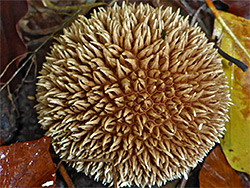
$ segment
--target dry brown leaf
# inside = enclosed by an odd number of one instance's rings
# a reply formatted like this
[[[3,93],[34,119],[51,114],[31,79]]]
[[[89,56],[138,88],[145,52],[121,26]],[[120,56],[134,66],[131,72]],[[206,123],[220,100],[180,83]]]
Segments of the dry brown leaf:
[[[15,58],[20,55],[25,53],[27,51],[26,46],[20,36],[21,36],[18,25],[17,24],[20,19],[27,13],[28,7],[27,2],[24,0],[20,0],[22,1],[1,1],[0,3],[1,17],[0,15],[1,37],[1,44],[0,61],[1,59],[0,73],[4,72],[3,71],[10,62]],[[7,82],[17,69],[20,58],[18,58],[15,63],[11,64],[11,65],[6,73],[1,79],[2,84],[3,83]],[[15,88],[17,84],[20,80],[20,78],[16,78],[12,83],[12,89],[16,89]]]
[[[248,0],[221,0],[229,6],[228,12],[235,14],[235,15],[244,17],[248,19],[250,18],[250,1]]]

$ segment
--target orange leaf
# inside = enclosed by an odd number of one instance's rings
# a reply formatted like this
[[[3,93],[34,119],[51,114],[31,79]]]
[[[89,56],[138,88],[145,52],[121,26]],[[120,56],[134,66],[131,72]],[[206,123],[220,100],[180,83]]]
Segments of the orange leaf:
[[[55,173],[55,165],[52,160],[49,152],[50,138],[44,137],[35,141],[20,143],[16,143],[9,146],[4,146],[0,147],[0,187],[17,187],[21,188],[32,187],[55,187],[56,174]]]
[[[237,173],[232,169],[221,150],[220,146],[218,144],[211,152],[206,158],[200,172],[199,177],[200,187],[211,187],[209,188],[216,187],[225,187],[223,188],[230,187],[243,187],[243,185]]]

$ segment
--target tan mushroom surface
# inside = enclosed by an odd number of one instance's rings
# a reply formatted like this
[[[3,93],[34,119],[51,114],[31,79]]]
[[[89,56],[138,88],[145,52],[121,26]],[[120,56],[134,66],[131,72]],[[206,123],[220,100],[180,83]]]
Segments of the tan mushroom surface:
[[[198,26],[190,26],[187,18],[182,17],[178,12],[172,12],[171,8],[154,8],[149,5],[124,4],[121,6],[115,5],[106,9],[101,8],[93,13],[89,19],[81,15],[68,27],[52,46],[38,78],[37,89],[37,108],[39,121],[43,128],[48,130],[46,134],[52,137],[52,145],[61,158],[68,159],[112,159],[118,174],[114,177],[112,163],[100,162],[73,162],[69,163],[78,171],[82,172],[105,184],[113,183],[116,177],[119,186],[145,186],[162,185],[169,181],[186,175],[186,171],[202,160],[218,140],[223,133],[229,105],[229,94],[221,60],[213,47],[213,43],[209,43],[205,35]]]

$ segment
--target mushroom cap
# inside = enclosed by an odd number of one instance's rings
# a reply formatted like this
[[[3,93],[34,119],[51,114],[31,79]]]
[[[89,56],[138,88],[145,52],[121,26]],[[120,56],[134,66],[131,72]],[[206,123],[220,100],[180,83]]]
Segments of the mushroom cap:
[[[78,160],[87,159],[97,159],[93,162],[69,162],[75,169],[95,178],[95,180],[113,184],[114,179],[117,178],[118,186],[152,186],[156,184],[160,186],[166,182],[186,175],[186,171],[198,164],[215,144],[223,133],[229,104],[229,94],[221,60],[213,47],[213,43],[209,43],[205,35],[197,25],[190,26],[187,18],[182,17],[178,12],[172,12],[171,8],[154,8],[149,5],[142,4],[138,5],[124,3],[121,7],[116,4],[106,9],[101,8],[93,13],[89,19],[81,15],[62,34],[53,45],[39,76],[37,86],[37,103],[36,108],[39,114],[39,122],[44,129],[48,129],[46,135],[52,136],[52,145],[61,158]],[[114,177],[114,167],[118,173]],[[100,159],[113,161],[109,162],[100,161]]]

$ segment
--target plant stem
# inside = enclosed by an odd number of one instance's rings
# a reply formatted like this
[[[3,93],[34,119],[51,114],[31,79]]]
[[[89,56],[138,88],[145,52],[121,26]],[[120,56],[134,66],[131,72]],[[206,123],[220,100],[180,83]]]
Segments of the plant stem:
[[[246,49],[245,48],[240,42],[232,31],[227,25],[224,21],[219,14],[219,12],[216,8],[211,0],[205,0],[207,4],[215,16],[221,24],[226,31],[231,37],[240,48],[245,54],[250,62],[250,56]]]
[[[69,18],[58,28],[42,43],[39,47],[35,49],[32,53],[26,60],[22,65],[12,76],[5,84],[1,87],[0,92],[11,82],[14,78],[25,66],[44,45],[52,38],[53,38],[55,34],[59,31],[73,18],[82,10],[80,9],[79,9]]]

